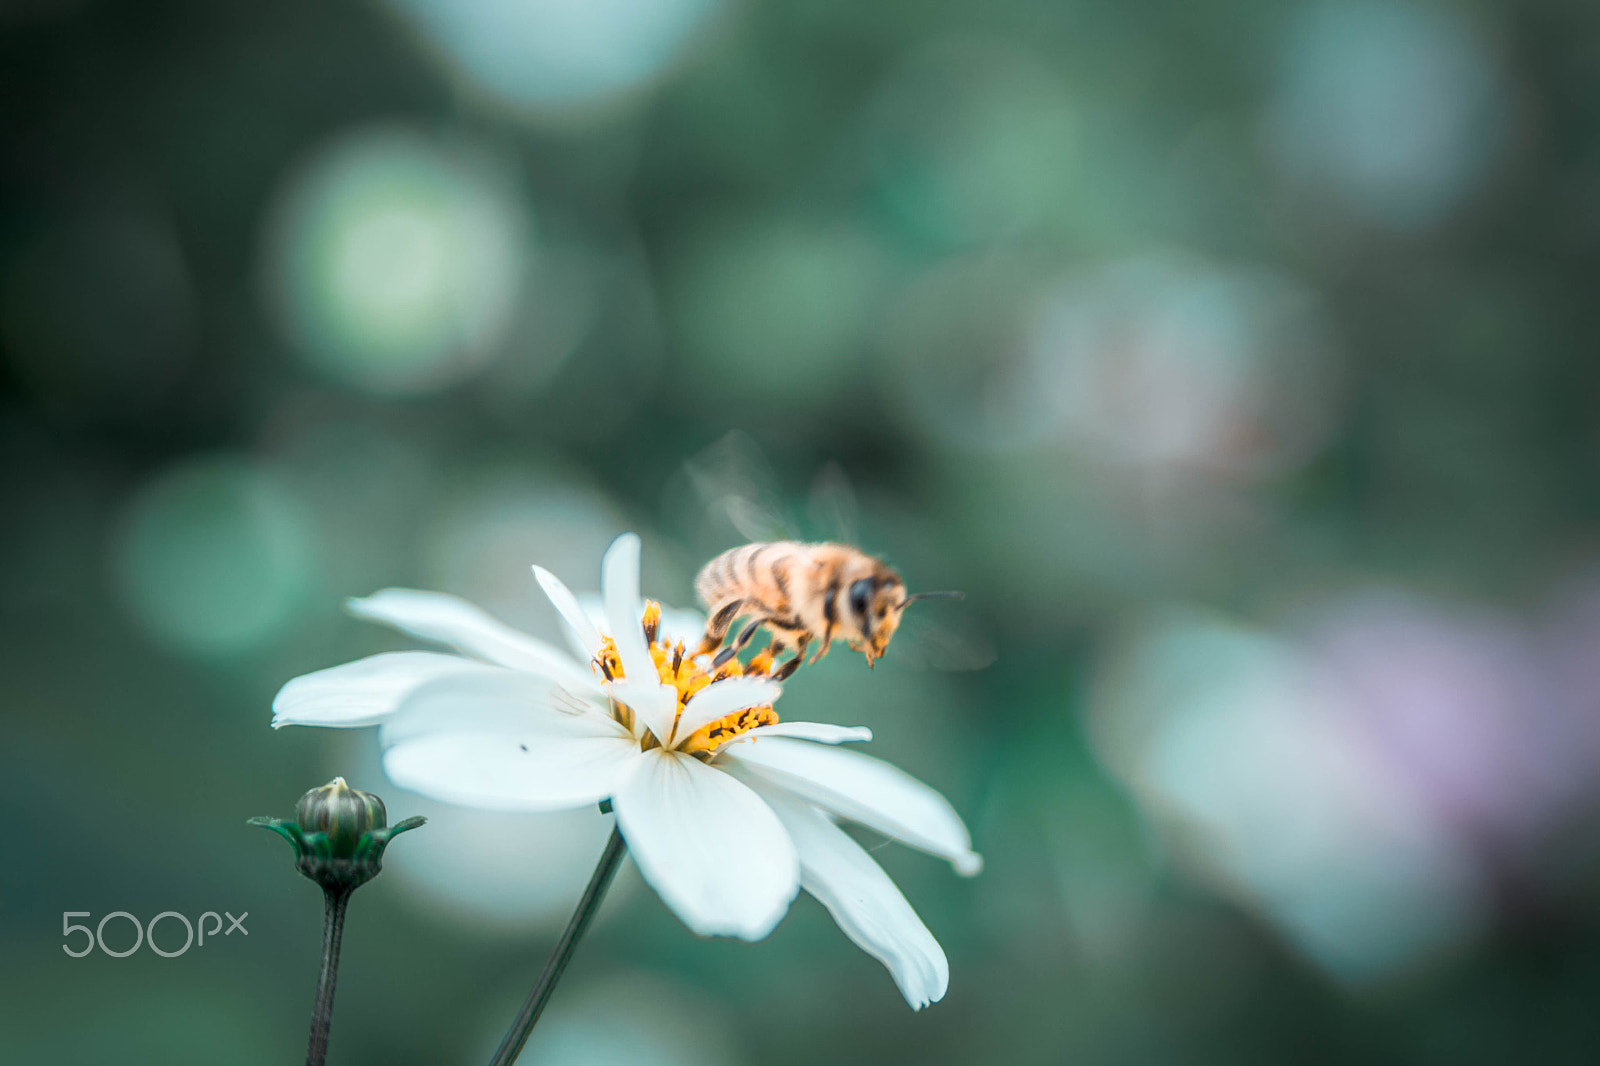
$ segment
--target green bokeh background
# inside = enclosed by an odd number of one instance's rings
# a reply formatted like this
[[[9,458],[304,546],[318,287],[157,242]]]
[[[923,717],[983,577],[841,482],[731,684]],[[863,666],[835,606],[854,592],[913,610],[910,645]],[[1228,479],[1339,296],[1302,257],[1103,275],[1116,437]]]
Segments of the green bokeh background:
[[[284,1063],[301,1056],[319,946],[320,902],[278,839],[244,826],[339,772],[432,825],[400,839],[351,910],[331,1051],[336,1063],[484,1063],[539,968],[604,839],[604,820],[451,814],[384,783],[371,734],[268,728],[272,695],[291,676],[408,643],[343,615],[342,599],[392,585],[453,591],[536,633],[559,637],[527,564],[592,590],[605,544],[625,528],[644,534],[647,593],[687,606],[695,568],[740,536],[683,471],[736,429],[764,456],[773,503],[813,536],[831,532],[813,481],[835,463],[854,485],[857,539],[924,588],[965,588],[966,601],[917,608],[1000,656],[977,673],[919,672],[893,652],[875,672],[841,650],[787,686],[783,714],[874,727],[873,748],[950,796],[988,864],[973,881],[894,844],[874,850],[950,955],[950,994],[919,1014],[807,897],[764,943],[698,940],[627,869],[523,1060],[550,1063],[1581,1063],[1600,1050],[1600,619],[1596,415],[1600,397],[1600,13],[1585,3],[1062,2],[473,4],[32,0],[0,6],[0,798],[0,1060],[21,1063]],[[1174,666],[1150,627],[1244,633],[1241,671],[1281,655],[1312,679],[1299,689],[1360,765],[1347,794],[1249,768],[1291,753],[1249,723],[1303,722],[1297,698],[1278,699],[1230,736],[1228,773],[1255,782],[1230,814],[1188,746],[1160,779],[1115,739],[1136,713],[1192,714],[1198,692],[1234,693],[1213,656]],[[1276,895],[1283,827],[1254,826],[1283,799],[1336,813],[1378,795],[1297,898],[1327,905],[1371,965],[1345,967],[1298,935]],[[173,958],[63,954],[61,912],[248,912],[247,929]],[[1428,894],[1343,913],[1347,853],[1414,875],[1398,823],[1415,816],[1464,871],[1420,880],[1471,910],[1422,948],[1382,952],[1428,918]],[[449,45],[450,10],[491,11],[475,60]],[[1146,755],[1179,734],[1170,724],[1128,741]]]

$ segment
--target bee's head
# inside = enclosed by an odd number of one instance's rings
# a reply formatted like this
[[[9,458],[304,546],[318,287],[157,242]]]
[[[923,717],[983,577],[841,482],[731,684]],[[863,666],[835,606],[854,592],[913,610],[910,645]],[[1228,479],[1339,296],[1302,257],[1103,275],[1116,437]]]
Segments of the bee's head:
[[[836,633],[851,649],[865,653],[870,663],[882,654],[899,621],[900,606],[904,600],[904,584],[894,571],[876,559],[862,556],[850,561],[839,575],[834,609]]]
[[[870,666],[884,654],[899,625],[903,611],[911,602],[926,598],[959,598],[964,594],[957,592],[931,592],[908,595],[903,581],[896,572],[877,560],[871,560],[870,565],[845,575],[841,597],[842,605],[838,612],[839,630],[851,649],[865,654]]]
[[[895,575],[892,580],[874,587],[867,585],[863,586],[858,602],[864,602],[867,607],[862,640],[851,640],[851,649],[864,652],[870,668],[886,652],[887,646],[898,628],[904,609],[916,600],[930,598],[962,598],[964,593],[952,591],[929,592],[907,595],[904,584]]]

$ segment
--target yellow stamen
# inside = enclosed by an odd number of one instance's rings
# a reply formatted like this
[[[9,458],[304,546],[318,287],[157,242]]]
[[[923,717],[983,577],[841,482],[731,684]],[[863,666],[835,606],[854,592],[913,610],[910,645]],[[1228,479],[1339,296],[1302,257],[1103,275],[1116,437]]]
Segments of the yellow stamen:
[[[703,727],[678,746],[679,751],[694,754],[710,754],[723,744],[760,726],[776,724],[779,720],[772,706],[764,705],[735,712]]]
[[[620,656],[613,637],[607,636],[603,638],[601,647],[594,661],[595,668],[604,680],[616,680],[625,676]]]
[[[711,674],[686,652],[683,642],[672,644],[657,640],[661,611],[659,603],[647,600],[642,621],[649,641],[649,648],[660,682],[674,686],[677,692],[677,705],[674,722],[691,698],[711,684],[732,677],[769,672],[771,655],[758,668],[759,654],[747,668],[733,657]],[[736,712],[701,728],[677,748],[693,754],[708,755],[729,740],[758,726],[778,723],[778,716],[769,704]],[[613,637],[606,636],[593,662],[595,670],[605,681],[624,678],[624,669]],[[613,699],[612,704],[617,720],[632,731],[634,723],[632,709]]]

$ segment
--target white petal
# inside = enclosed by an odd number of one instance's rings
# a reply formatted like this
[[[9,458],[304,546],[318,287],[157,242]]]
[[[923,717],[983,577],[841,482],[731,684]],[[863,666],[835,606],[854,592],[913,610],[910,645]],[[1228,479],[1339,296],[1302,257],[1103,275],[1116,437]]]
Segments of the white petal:
[[[735,745],[756,741],[764,737],[787,737],[829,744],[872,741],[872,731],[866,727],[847,727],[821,723],[803,722],[781,722],[767,726],[760,726],[724,743],[717,751],[719,755]]]
[[[512,670],[492,674],[450,676],[419,686],[386,721],[380,734],[385,772],[396,785],[448,803],[497,810],[560,810],[593,803],[610,795],[635,767],[640,756],[637,742],[626,730],[586,701],[569,694],[548,678]]]
[[[386,589],[366,598],[347,601],[347,610],[359,617],[387,624],[418,638],[448,644],[465,653],[505,667],[547,674],[567,685],[598,690],[598,684],[591,672],[563,650],[510,628],[468,602],[447,594],[404,589]]]
[[[592,657],[598,653],[602,640],[601,635],[569,588],[552,573],[535,564],[532,569],[545,594],[560,613],[580,645],[580,654]]]
[[[802,887],[820,901],[851,940],[885,965],[907,1002],[916,1010],[943,998],[948,986],[949,968],[943,950],[887,874],[869,854],[821,812],[771,786],[754,785],[760,796],[768,803],[792,839],[800,859]]]
[[[602,589],[611,632],[616,644],[626,678],[631,681],[647,680],[659,683],[659,675],[644,638],[640,594],[640,563],[641,541],[637,534],[627,533],[617,538],[606,552],[602,565]]]
[[[982,859],[971,850],[969,833],[949,803],[935,790],[886,762],[846,749],[834,748],[781,737],[768,737],[757,743],[745,745],[717,761],[731,771],[747,770],[781,786],[823,808],[950,861],[961,875],[972,876],[981,869]]]
[[[543,675],[492,667],[480,667],[478,673],[448,676],[417,687],[383,723],[379,742],[386,747],[423,736],[452,732],[493,733],[525,733],[529,731],[560,736],[629,736],[628,731],[610,717],[608,700],[601,694],[571,693],[554,680]]]
[[[606,683],[605,690],[614,699],[629,706],[634,712],[636,721],[647,727],[658,740],[670,737],[677,708],[677,690],[672,686],[647,681],[637,682],[625,679],[620,681]]]
[[[274,699],[272,728],[294,725],[337,727],[356,727],[374,724],[388,716],[413,689],[432,679],[452,674],[494,671],[500,669],[454,655],[416,651],[379,654],[298,677],[285,684]]]
[[[749,788],[692,757],[660,748],[642,754],[639,769],[624,782],[613,798],[619,825],[641,873],[685,924],[699,935],[727,935],[755,941],[766,936],[783,916],[799,887],[799,866],[794,846],[771,809]]]
[[[686,738],[704,726],[735,712],[751,707],[774,703],[781,694],[781,684],[767,679],[736,677],[713,682],[702,689],[688,701],[679,719],[674,735],[675,741]]]

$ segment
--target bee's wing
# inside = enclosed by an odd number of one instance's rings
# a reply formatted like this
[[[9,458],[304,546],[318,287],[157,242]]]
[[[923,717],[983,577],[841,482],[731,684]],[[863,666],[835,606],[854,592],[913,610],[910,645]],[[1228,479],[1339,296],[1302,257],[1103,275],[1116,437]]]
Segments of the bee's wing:
[[[685,463],[684,473],[694,493],[717,524],[728,523],[746,540],[754,542],[801,539],[793,524],[785,520],[774,487],[775,477],[760,447],[745,433],[735,429]],[[720,530],[717,539],[726,541],[725,530]]]
[[[892,640],[885,659],[913,669],[926,669],[946,671],[966,671],[982,669],[992,664],[998,657],[994,644],[969,623],[954,617],[933,617],[924,613],[929,607],[912,606],[902,616],[901,623]]]
[[[857,544],[859,506],[855,492],[848,476],[837,462],[830,461],[821,467],[813,480],[807,503],[807,517],[813,526],[827,538],[846,544]]]
[[[801,528],[781,501],[776,474],[759,445],[746,434],[735,429],[690,459],[683,468],[683,475],[715,527],[709,531],[714,540],[725,542],[728,524],[746,541],[757,542],[780,540],[812,541],[826,539],[848,544],[856,544],[859,507],[855,491],[841,466],[835,462],[824,463],[813,479],[806,503],[806,529]]]

